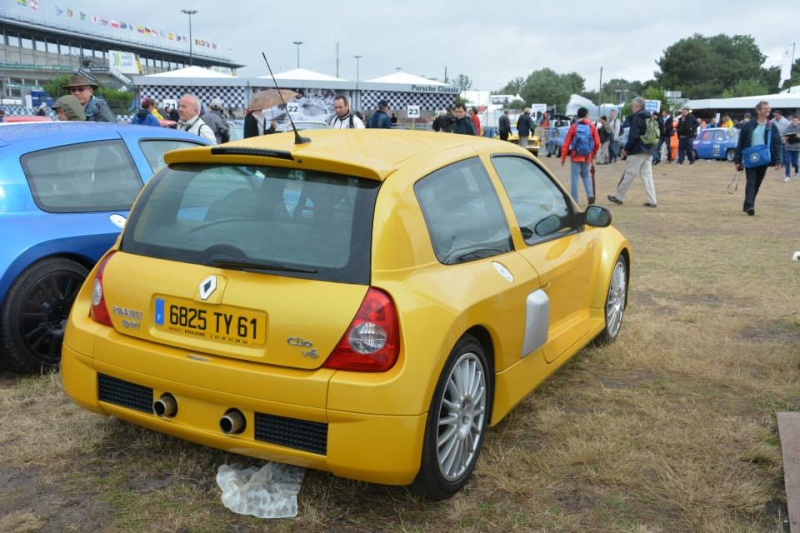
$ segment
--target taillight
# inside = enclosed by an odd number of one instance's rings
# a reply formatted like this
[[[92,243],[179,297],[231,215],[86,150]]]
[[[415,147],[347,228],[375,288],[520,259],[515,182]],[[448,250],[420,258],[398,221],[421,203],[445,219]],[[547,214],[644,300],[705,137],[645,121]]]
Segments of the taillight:
[[[101,324],[111,327],[112,324],[105,300],[103,285],[103,276],[104,270],[108,262],[115,253],[111,253],[105,257],[98,267],[95,277],[93,281],[90,315],[93,320]]]
[[[399,352],[399,330],[395,306],[387,294],[377,289],[370,288],[350,326],[323,366],[331,369],[367,372],[383,372],[393,367],[397,360]]]

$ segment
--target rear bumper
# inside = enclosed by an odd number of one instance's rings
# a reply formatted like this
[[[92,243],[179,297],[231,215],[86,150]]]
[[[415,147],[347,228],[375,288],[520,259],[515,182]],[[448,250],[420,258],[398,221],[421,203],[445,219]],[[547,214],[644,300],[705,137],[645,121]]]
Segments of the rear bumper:
[[[66,393],[78,404],[91,411],[123,420],[203,445],[253,457],[327,471],[338,476],[387,485],[409,485],[419,470],[426,415],[378,415],[327,409],[326,402],[332,372],[324,371],[317,375],[293,376],[288,370],[284,381],[273,374],[264,377],[263,396],[252,394],[259,373],[249,365],[240,363],[220,369],[214,365],[189,359],[170,358],[161,365],[153,365],[152,355],[125,353],[127,361],[132,356],[141,355],[144,362],[134,367],[109,364],[80,353],[65,342],[62,351],[62,376]],[[247,422],[240,434],[224,434],[219,426],[219,421],[229,409],[239,409]],[[173,417],[158,417],[147,407],[164,394],[170,394],[176,399],[177,411]],[[365,388],[363,403],[370,406],[370,395],[381,394],[380,388]],[[285,381],[278,389],[294,391],[276,398],[275,387]],[[212,388],[206,385],[216,379],[216,385]]]

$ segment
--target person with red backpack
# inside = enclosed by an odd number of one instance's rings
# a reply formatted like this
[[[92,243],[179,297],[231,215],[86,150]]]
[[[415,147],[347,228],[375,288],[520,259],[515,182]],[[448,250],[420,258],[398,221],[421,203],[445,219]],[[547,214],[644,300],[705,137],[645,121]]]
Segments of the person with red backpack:
[[[588,109],[582,106],[577,112],[578,120],[570,126],[565,138],[561,151],[561,166],[565,164],[566,157],[569,153],[571,160],[571,195],[575,202],[579,202],[579,177],[583,182],[587,197],[587,203],[592,205],[595,201],[595,192],[590,171],[595,157],[601,145],[597,130],[593,123],[587,119]]]

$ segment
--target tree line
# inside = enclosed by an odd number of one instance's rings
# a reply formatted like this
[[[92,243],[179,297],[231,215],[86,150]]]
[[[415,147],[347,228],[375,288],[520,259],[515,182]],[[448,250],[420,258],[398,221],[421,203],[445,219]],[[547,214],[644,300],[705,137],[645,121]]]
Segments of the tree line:
[[[560,74],[549,68],[533,71],[526,77],[516,77],[492,94],[503,94],[520,95],[524,101],[515,103],[520,107],[535,102],[546,103],[560,109],[565,108],[572,94],[578,94],[599,103],[624,103],[636,96],[660,100],[666,105],[665,91],[680,91],[683,99],[749,96],[777,92],[780,75],[780,66],[763,67],[766,58],[750,35],[719,35],[708,37],[697,33],[670,45],[656,63],[659,69],[654,72],[654,79],[643,82],[623,79],[611,79],[603,83],[600,90],[587,90],[584,78],[575,72]],[[784,83],[784,87],[800,84],[800,58],[793,63],[791,79]],[[460,86],[472,84],[467,76],[461,75],[457,78]]]

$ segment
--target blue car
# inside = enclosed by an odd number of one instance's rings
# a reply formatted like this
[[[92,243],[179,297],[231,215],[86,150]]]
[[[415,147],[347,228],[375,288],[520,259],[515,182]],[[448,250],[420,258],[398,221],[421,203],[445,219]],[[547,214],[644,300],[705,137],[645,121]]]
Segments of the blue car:
[[[693,147],[695,158],[725,160],[732,162],[734,158],[739,135],[739,130],[735,128],[707,128],[699,132],[693,143]]]
[[[74,298],[91,267],[114,242],[125,222],[129,209],[145,182],[164,165],[163,154],[169,150],[211,144],[200,137],[172,129],[130,125],[76,122],[0,124],[0,290],[0,366],[25,371],[35,371],[59,364],[64,326]]]
[[[544,128],[537,128],[537,133],[545,139],[544,141],[547,157],[560,157],[563,144],[570,126],[568,124],[563,126]]]

